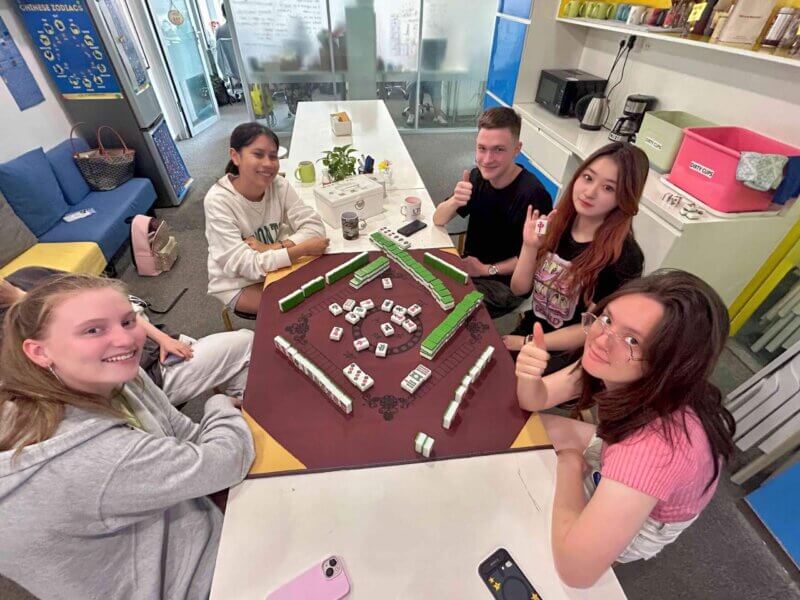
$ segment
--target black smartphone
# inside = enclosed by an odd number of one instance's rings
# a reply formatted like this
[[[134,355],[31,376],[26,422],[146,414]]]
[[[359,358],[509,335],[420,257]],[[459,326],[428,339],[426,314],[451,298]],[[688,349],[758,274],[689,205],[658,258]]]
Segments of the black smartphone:
[[[406,237],[407,237],[427,227],[427,224],[419,220],[414,220],[405,225],[397,230],[397,233]]]
[[[496,600],[541,600],[540,596],[505,548],[499,548],[478,566],[478,571],[480,576]]]

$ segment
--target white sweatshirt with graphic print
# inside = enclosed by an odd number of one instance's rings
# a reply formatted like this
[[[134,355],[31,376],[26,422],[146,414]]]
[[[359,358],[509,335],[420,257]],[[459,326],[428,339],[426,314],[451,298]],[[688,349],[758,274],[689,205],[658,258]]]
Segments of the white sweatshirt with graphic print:
[[[291,262],[287,250],[282,249],[259,252],[250,248],[243,240],[251,236],[266,244],[288,239],[296,244],[316,236],[325,236],[325,228],[319,215],[302,201],[295,190],[285,178],[278,176],[268,188],[260,202],[251,202],[237,192],[231,181],[232,176],[226,174],[211,187],[204,199],[206,226],[205,230],[209,248],[208,263],[208,293],[226,304],[244,287],[263,281],[267,272],[289,266]]]

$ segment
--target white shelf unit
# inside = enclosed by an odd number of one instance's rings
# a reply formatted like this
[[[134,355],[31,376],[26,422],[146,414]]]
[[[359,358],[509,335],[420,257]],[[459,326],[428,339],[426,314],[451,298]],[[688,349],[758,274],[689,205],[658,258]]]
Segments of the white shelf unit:
[[[726,45],[688,38],[683,38],[679,34],[648,31],[641,27],[628,26],[620,22],[604,20],[581,18],[563,18],[559,17],[555,20],[560,23],[564,23],[588,28],[614,32],[661,41],[665,43],[690,46],[713,52],[718,52],[737,55],[757,60],[776,63],[794,67],[800,67],[800,58],[795,58]]]

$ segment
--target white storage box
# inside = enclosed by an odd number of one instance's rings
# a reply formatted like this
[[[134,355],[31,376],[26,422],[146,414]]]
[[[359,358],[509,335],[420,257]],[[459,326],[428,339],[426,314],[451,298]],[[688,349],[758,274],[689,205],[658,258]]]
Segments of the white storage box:
[[[347,136],[352,135],[352,122],[349,116],[346,112],[341,112],[339,113],[334,113],[330,114],[331,124],[334,135],[339,136]]]
[[[335,228],[341,228],[341,214],[348,211],[356,213],[361,220],[383,213],[383,187],[366,175],[358,175],[327,185],[317,185],[314,189],[314,195],[318,212],[326,223]]]

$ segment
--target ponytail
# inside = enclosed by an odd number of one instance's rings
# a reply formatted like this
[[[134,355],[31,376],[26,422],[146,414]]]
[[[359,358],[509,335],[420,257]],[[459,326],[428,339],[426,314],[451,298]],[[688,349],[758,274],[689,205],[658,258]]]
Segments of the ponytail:
[[[226,166],[225,171],[226,174],[230,174],[238,176],[239,172],[238,167],[234,164],[233,160],[229,160]]]

